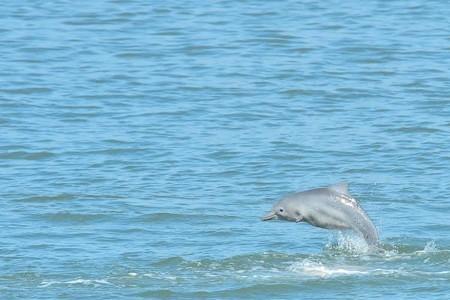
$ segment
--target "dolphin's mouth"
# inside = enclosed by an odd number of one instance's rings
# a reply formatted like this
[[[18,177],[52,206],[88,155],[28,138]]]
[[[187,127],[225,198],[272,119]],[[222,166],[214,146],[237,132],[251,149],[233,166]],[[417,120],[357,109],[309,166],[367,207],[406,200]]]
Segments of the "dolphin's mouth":
[[[270,213],[266,215],[261,218],[262,221],[266,221],[271,220],[277,218],[277,216],[274,212],[270,212]]]

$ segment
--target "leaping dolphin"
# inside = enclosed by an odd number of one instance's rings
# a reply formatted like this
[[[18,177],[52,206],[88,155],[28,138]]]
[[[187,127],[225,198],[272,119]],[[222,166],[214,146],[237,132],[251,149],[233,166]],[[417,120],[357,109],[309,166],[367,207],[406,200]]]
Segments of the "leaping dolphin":
[[[303,221],[317,227],[329,229],[351,229],[361,234],[368,244],[372,246],[378,244],[379,239],[377,231],[374,225],[366,213],[355,199],[349,195],[347,183],[339,183],[327,187],[314,189],[295,193],[284,197],[275,204],[270,213],[261,218],[264,221],[275,219],[281,219],[289,221],[299,222]]]

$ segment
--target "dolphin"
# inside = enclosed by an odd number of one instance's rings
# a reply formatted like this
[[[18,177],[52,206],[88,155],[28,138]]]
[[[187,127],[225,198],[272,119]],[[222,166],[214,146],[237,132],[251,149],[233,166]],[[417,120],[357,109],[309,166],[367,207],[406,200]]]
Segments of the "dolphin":
[[[373,223],[357,201],[348,193],[348,183],[341,182],[327,187],[313,189],[288,195],[279,200],[273,207],[270,213],[262,217],[263,222],[274,219],[279,219],[296,222],[306,222],[314,226],[327,229],[352,230],[363,236],[369,246],[377,245],[379,241],[377,230]]]

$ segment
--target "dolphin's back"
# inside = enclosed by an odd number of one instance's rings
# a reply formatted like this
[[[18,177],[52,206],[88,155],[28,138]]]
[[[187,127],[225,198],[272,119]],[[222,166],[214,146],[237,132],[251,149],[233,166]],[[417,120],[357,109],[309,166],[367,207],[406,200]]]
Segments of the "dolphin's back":
[[[379,239],[377,231],[373,223],[358,202],[352,196],[327,188],[319,188],[299,193],[298,194],[298,199],[303,199],[303,206],[306,213],[305,220],[312,225],[324,228],[335,229],[352,229],[362,234],[367,243],[371,245],[377,244]]]
[[[378,243],[379,238],[376,228],[371,220],[367,214],[364,210],[354,198],[349,195],[345,194],[336,193],[333,195],[337,202],[347,206],[352,212],[351,216],[352,222],[352,227],[361,233],[369,244],[374,244]]]

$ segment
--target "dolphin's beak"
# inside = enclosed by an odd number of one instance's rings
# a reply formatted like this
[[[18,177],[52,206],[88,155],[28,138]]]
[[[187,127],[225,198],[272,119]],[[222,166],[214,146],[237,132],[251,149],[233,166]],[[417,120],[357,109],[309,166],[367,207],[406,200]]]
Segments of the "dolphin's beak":
[[[270,212],[270,213],[266,215],[261,218],[262,221],[266,221],[271,220],[277,217],[277,216],[274,212]]]

